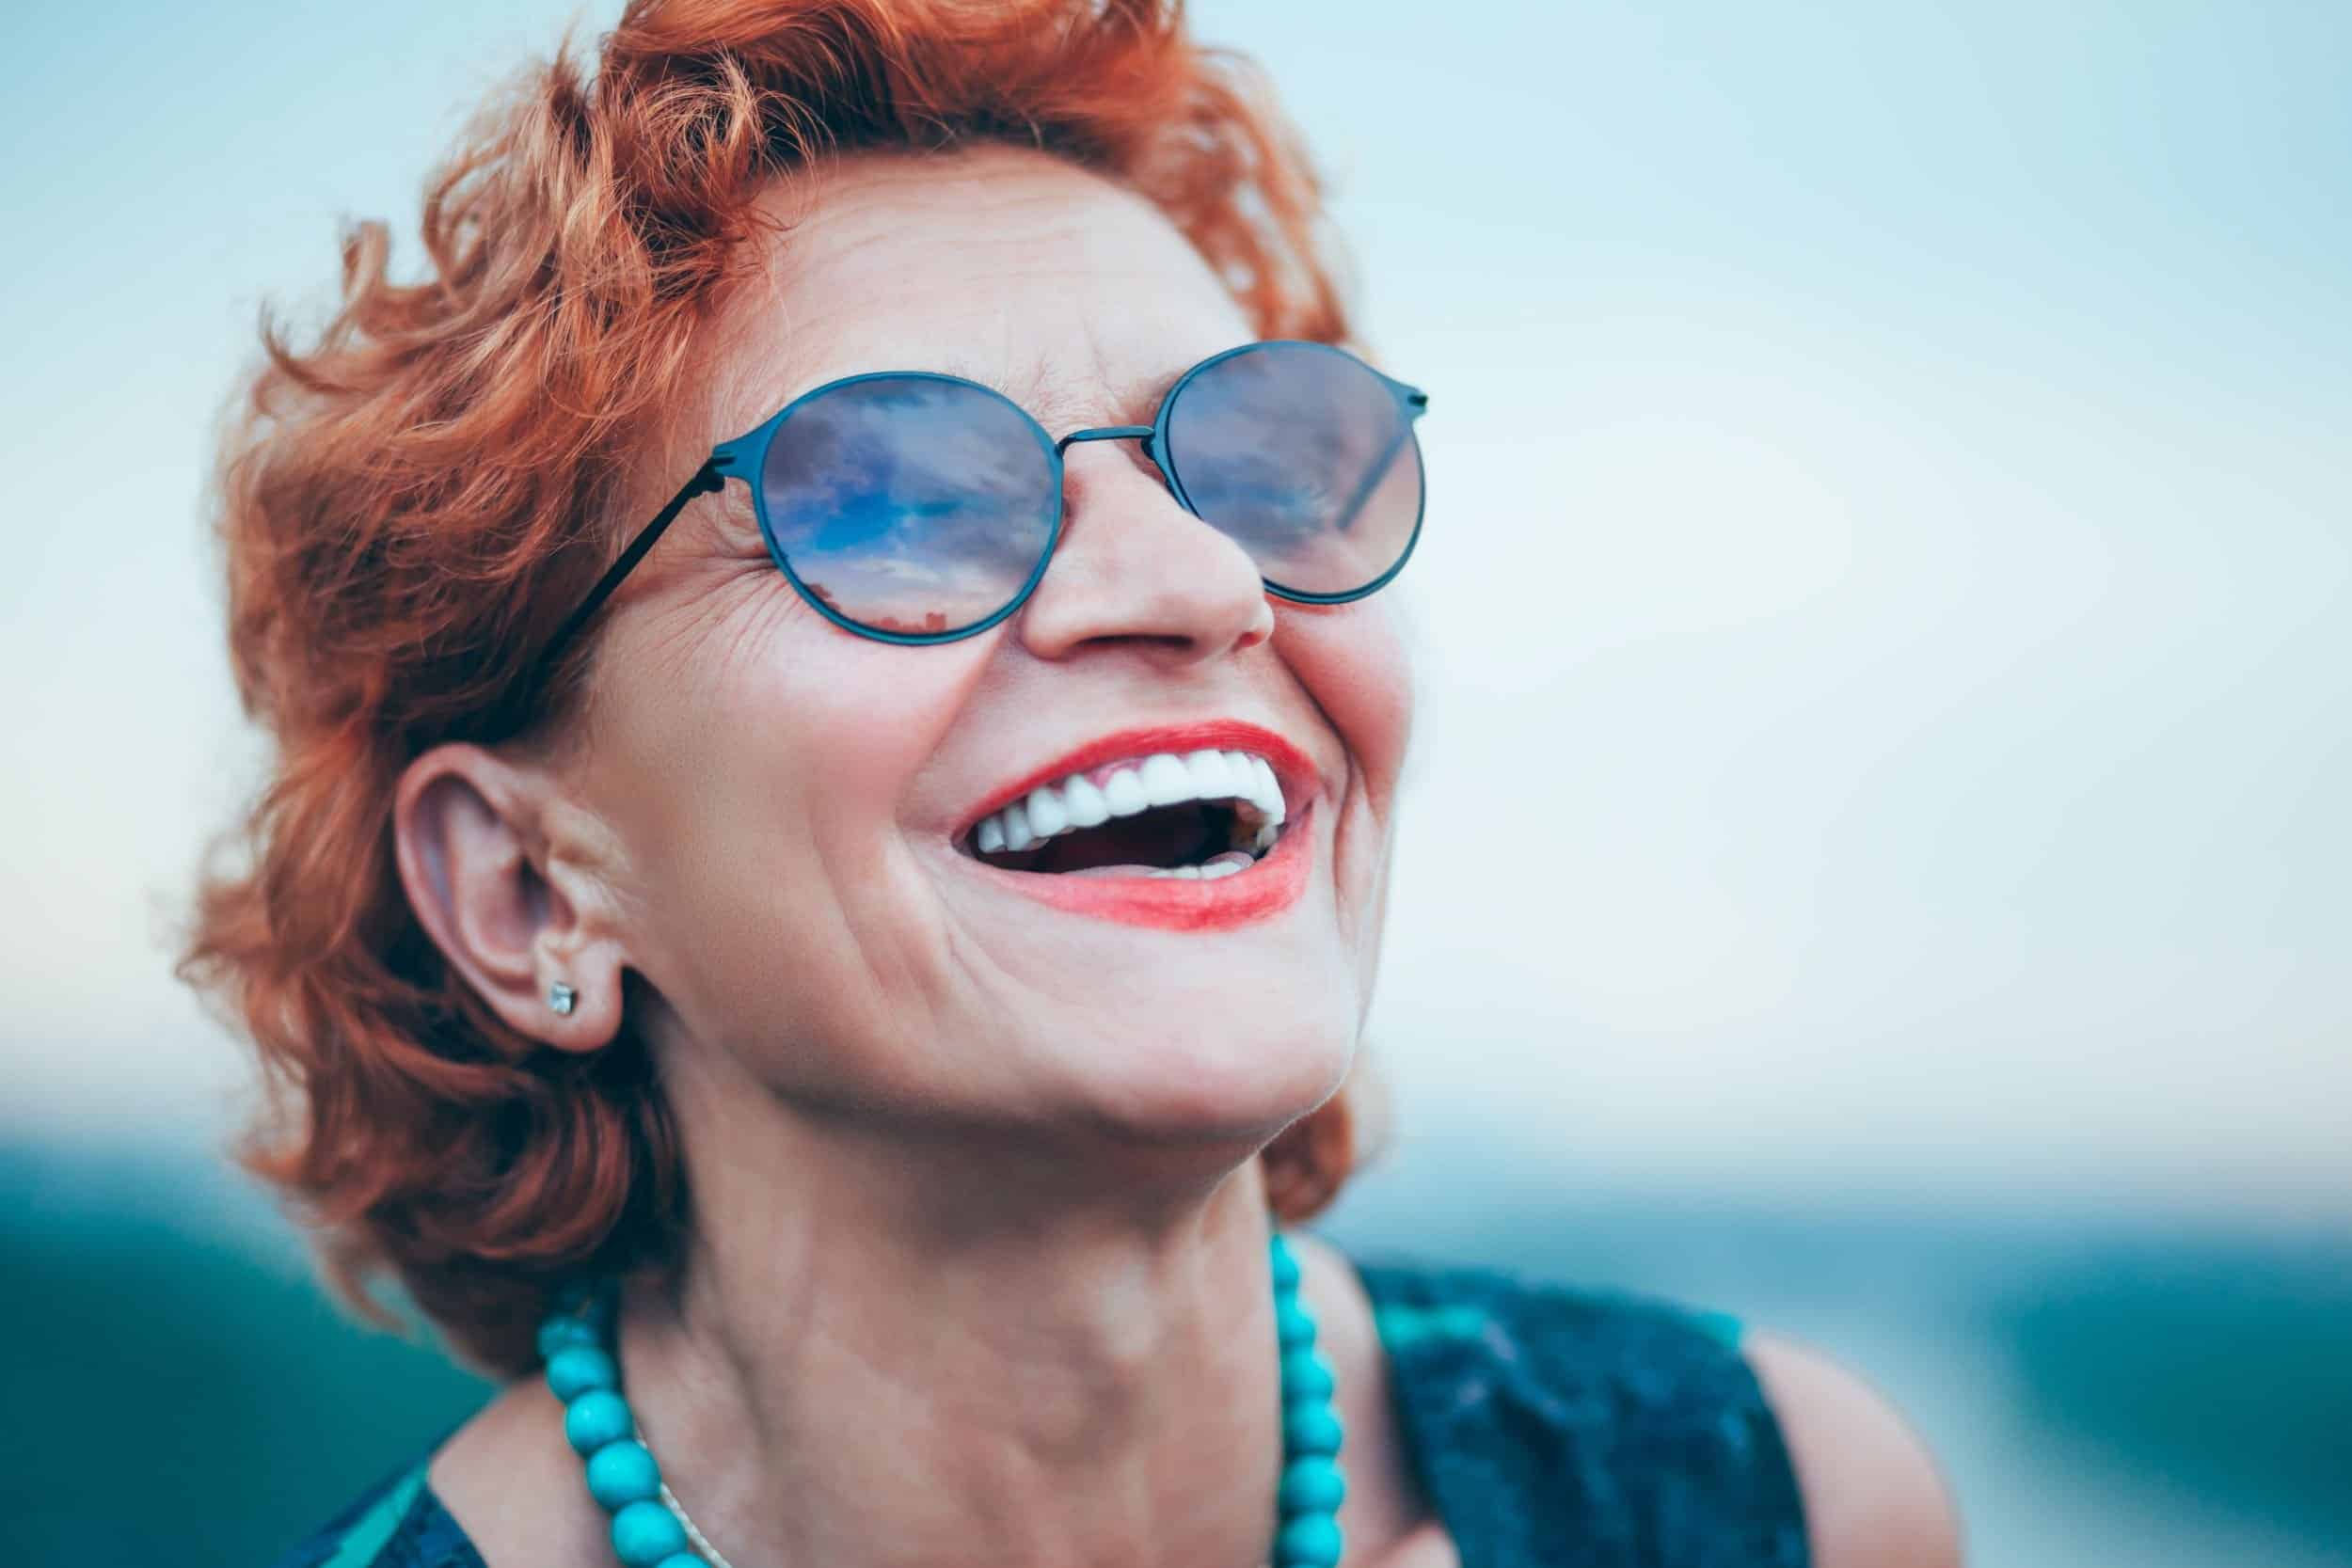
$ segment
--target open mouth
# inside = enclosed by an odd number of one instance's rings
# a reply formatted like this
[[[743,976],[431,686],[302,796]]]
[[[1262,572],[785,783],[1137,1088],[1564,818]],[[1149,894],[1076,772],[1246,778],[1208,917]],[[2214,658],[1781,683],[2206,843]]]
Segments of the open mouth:
[[[1011,871],[1075,878],[1148,878],[1211,880],[1241,874],[1279,844],[1287,815],[1279,779],[1267,760],[1248,751],[1200,750],[1184,753],[1161,752],[1086,769],[1037,787],[981,818],[957,839],[957,848],[984,863]]]

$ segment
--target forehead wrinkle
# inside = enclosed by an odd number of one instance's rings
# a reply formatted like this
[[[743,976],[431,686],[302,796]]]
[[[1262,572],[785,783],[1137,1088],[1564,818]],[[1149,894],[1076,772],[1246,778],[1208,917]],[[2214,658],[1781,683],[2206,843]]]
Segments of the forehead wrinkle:
[[[1023,361],[1024,369],[1009,372],[1002,362],[993,366],[967,356],[948,351],[932,369],[974,381],[1004,395],[1027,411],[1057,438],[1078,429],[1119,424],[1151,424],[1164,397],[1189,366],[1144,371],[1113,382],[1098,363],[1094,375],[1059,374],[1041,356]]]
[[[813,353],[795,352],[790,328],[775,329],[775,353],[766,356],[737,351],[723,356],[724,387],[714,402],[733,413],[718,419],[729,428],[711,438],[725,441],[752,429],[797,399],[830,382],[856,375],[896,372],[933,372],[960,377],[999,393],[1025,411],[1057,439],[1075,430],[1105,425],[1152,423],[1166,395],[1197,361],[1157,364],[1114,379],[1098,351],[1089,371],[1064,372],[1041,351],[1016,348],[1012,324],[1008,318],[997,353],[944,347],[920,357],[923,363],[827,363],[830,356],[821,346]]]
[[[1167,216],[1128,187],[1034,151],[989,148],[950,157],[856,156],[831,166],[815,179],[788,182],[773,202],[792,212],[785,232],[771,237],[769,258],[748,297],[739,295],[725,405],[736,415],[719,440],[744,433],[814,388],[845,376],[898,371],[951,373],[995,390],[1025,410],[1056,438],[1080,427],[1152,421],[1165,394],[1190,366],[1167,361],[1115,378],[1102,351],[1106,323],[1081,323],[1081,353],[1025,344],[1022,315],[982,285],[958,313],[954,346],[942,342],[927,352],[860,353],[820,316],[796,321],[803,286],[855,276],[864,310],[889,315],[891,294],[936,290],[924,255],[902,250],[909,237],[899,219],[905,191],[945,187],[981,210],[1024,214],[1015,233],[967,234],[956,248],[956,269],[969,289],[975,273],[998,271],[1027,283],[1059,272],[1084,281],[1097,275],[1083,260],[1087,208],[1132,207],[1166,224]],[[1035,161],[1088,177],[1086,195],[996,177],[999,170]],[[1235,344],[1251,336],[1238,319]]]

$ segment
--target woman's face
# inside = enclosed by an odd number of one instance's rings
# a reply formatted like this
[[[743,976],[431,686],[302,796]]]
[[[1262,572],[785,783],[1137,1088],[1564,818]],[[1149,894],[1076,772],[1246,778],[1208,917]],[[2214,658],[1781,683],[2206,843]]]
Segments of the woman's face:
[[[588,711],[565,788],[602,823],[600,865],[624,958],[657,991],[646,1022],[664,1048],[695,1058],[688,1076],[756,1083],[810,1106],[1135,1138],[1262,1134],[1321,1101],[1347,1070],[1375,974],[1395,786],[1409,728],[1410,680],[1389,594],[1329,609],[1271,601],[1243,550],[1177,505],[1135,441],[1070,448],[1062,538],[1041,583],[1019,613],[983,635],[937,646],[896,646],[846,633],[811,610],[770,561],[742,484],[696,502],[639,570],[605,621]],[[796,394],[846,374],[888,370],[951,370],[1006,391],[1056,436],[1084,426],[1150,423],[1161,393],[1189,365],[1256,336],[1207,265],[1153,206],[1110,183],[1037,152],[990,148],[944,156],[866,155],[840,161],[773,210],[795,219],[755,285],[732,295],[703,339],[705,404],[676,433],[675,469],[645,477],[648,513],[713,443],[751,430]],[[1203,748],[1264,755],[1284,794],[1282,839],[1263,861],[1218,880],[1006,870],[974,852],[977,820],[1028,784]],[[1171,843],[1211,821],[1197,805]]]

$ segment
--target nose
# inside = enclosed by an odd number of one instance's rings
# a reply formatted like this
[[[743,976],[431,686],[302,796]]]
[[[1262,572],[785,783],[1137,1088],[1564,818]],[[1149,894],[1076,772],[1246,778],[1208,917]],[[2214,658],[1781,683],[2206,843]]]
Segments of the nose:
[[[1271,638],[1275,620],[1256,564],[1236,543],[1183,508],[1154,470],[1111,442],[1151,436],[1150,427],[1118,427],[1064,437],[1063,448],[1081,442],[1065,460],[1062,531],[1047,571],[1017,619],[1019,637],[1041,658],[1062,659],[1089,646],[1129,646],[1171,668],[1195,665],[1254,647]]]

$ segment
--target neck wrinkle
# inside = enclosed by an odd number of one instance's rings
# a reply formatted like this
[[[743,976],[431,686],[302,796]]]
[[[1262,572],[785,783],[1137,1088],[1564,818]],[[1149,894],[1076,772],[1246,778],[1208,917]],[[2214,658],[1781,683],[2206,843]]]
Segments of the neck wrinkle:
[[[1188,1151],[1193,1170],[1104,1174],[1104,1164],[1009,1155],[1004,1166],[952,1139],[923,1143],[802,1122],[755,1162],[734,1157],[692,1172],[697,1228],[675,1300],[651,1282],[631,1282],[621,1307],[620,1347],[628,1396],[675,1494],[733,1568],[960,1568],[989,1560],[1041,1568],[1255,1568],[1266,1556],[1282,1451],[1263,1176],[1257,1159]]]

